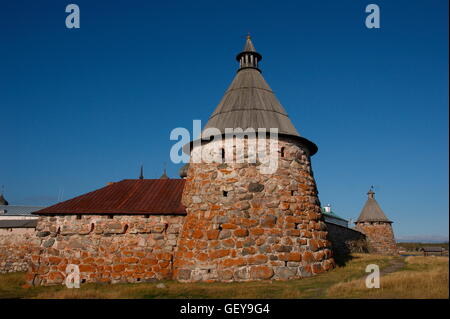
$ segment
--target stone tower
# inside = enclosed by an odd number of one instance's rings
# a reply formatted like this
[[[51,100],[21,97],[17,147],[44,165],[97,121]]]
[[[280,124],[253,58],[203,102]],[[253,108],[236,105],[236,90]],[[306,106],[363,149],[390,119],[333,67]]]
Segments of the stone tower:
[[[372,253],[388,255],[393,255],[398,254],[398,250],[396,244],[392,227],[393,222],[388,219],[375,199],[375,193],[371,188],[367,194],[368,198],[356,222],[355,221],[356,227],[355,228],[365,234],[367,238],[369,252]]]
[[[244,49],[236,58],[240,66],[233,81],[207,123],[203,133],[212,128],[223,140],[210,139],[199,144],[191,143],[190,160],[182,201],[186,207],[187,215],[178,242],[174,258],[174,278],[183,281],[240,281],[270,279],[286,279],[310,276],[334,268],[334,262],[327,235],[326,225],[323,220],[316,185],[311,168],[310,157],[317,152],[317,145],[299,135],[282,106],[262,76],[259,67],[262,56],[257,52],[248,36]],[[262,173],[262,167],[267,163],[259,159],[255,162],[238,162],[238,159],[250,159],[250,146],[256,140],[258,148],[266,146],[276,154],[277,170],[271,173]],[[268,131],[272,128],[278,129],[277,145],[273,146],[274,137],[263,139],[269,135],[236,137],[231,138],[225,134],[227,128],[247,130],[262,128]],[[193,161],[200,154],[207,154],[224,159],[231,157],[235,161]],[[237,150],[238,139],[244,146],[244,155]],[[224,144],[231,140],[233,146],[225,151]]]

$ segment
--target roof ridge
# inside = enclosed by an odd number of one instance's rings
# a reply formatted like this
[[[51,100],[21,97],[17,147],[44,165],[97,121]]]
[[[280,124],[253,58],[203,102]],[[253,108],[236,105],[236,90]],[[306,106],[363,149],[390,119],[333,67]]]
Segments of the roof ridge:
[[[255,110],[259,110],[267,112],[272,112],[277,113],[289,118],[289,116],[285,114],[275,110],[270,110],[259,108],[238,108],[240,109],[235,109],[227,111],[223,111],[216,113],[212,115],[211,115],[210,119],[211,119],[220,114],[224,114],[229,113],[236,111],[242,111]]]
[[[234,88],[231,89],[227,89],[227,90],[224,95],[226,95],[231,92],[239,90],[248,89],[257,89],[266,91],[275,95],[275,92],[270,88],[271,89],[267,89],[255,86],[243,86]]]

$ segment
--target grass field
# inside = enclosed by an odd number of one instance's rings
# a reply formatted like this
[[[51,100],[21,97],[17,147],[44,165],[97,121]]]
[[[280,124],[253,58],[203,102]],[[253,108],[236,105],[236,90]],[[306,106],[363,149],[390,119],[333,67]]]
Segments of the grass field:
[[[426,243],[419,243],[405,242],[396,243],[400,250],[405,250],[410,252],[413,251],[418,251],[422,248],[427,247],[439,247],[444,248],[447,252],[449,248],[449,243],[432,243],[434,244]]]
[[[64,286],[24,288],[24,273],[17,273],[0,275],[0,298],[151,298],[308,298],[448,298],[448,257],[392,257],[373,255],[356,254],[346,264],[331,271],[314,277],[288,281],[267,281],[240,283],[180,283],[173,281],[165,281],[166,288],[156,288],[157,283],[119,284],[114,285],[86,284],[82,285],[80,289],[68,289]],[[381,287],[377,289],[369,289],[365,287],[365,269],[368,264],[376,264],[387,273],[381,275]]]

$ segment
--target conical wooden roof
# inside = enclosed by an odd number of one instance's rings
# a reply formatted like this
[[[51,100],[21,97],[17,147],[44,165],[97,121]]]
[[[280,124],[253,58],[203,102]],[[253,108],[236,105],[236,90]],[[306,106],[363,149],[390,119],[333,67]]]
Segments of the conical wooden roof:
[[[256,52],[255,48],[249,36],[248,36],[243,51],[237,55],[236,59],[240,62],[240,67],[235,77],[218,105],[210,117],[204,128],[218,128],[224,134],[226,128],[240,128],[244,129],[252,128],[256,131],[260,128],[264,128],[269,132],[271,128],[278,128],[278,133],[282,135],[286,135],[299,138],[307,144],[311,150],[312,155],[317,151],[317,146],[313,143],[301,137],[299,133],[292,123],[287,113],[262,75],[259,66],[262,56]]]
[[[244,129],[251,128],[255,129],[264,128],[269,132],[270,128],[278,128],[278,133],[300,137],[299,134],[289,118],[287,113],[259,71],[253,68],[246,68],[239,71],[217,107],[206,124],[205,129],[211,127],[217,128],[223,133],[225,133],[225,128],[240,128]]]
[[[371,190],[370,189],[368,193],[368,198],[356,222],[386,222],[393,223],[386,216],[377,202],[374,197],[375,193]]]
[[[226,128],[236,129],[240,128],[244,130],[251,128],[258,132],[258,129],[262,128],[269,132],[271,128],[277,128],[279,136],[285,136],[294,139],[306,147],[309,151],[310,155],[314,155],[317,151],[317,145],[301,136],[292,123],[286,111],[277,98],[272,90],[263,77],[259,68],[259,63],[263,57],[257,52],[249,36],[248,35],[243,51],[236,56],[236,60],[239,62],[240,66],[235,77],[218,105],[210,117],[202,133],[209,128],[217,128],[223,136]],[[184,145],[183,150],[189,155],[192,148],[193,142]],[[208,140],[208,134],[202,134],[204,140]]]

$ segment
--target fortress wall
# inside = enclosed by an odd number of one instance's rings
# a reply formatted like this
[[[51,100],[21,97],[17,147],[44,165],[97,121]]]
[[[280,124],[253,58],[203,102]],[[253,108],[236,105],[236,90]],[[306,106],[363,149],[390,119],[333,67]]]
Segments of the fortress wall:
[[[354,229],[349,228],[334,224],[330,223],[327,223],[328,237],[332,244],[332,248],[333,252],[336,257],[345,257],[352,253],[365,253],[368,249],[367,245],[366,236],[362,233]]]
[[[35,228],[0,228],[0,273],[17,272],[27,271],[29,262],[33,253],[33,249],[39,242],[35,236]]]
[[[74,264],[79,266],[81,277],[81,282],[95,282],[114,283],[151,281],[171,278],[172,274],[173,252],[185,216],[153,215],[114,215],[112,219],[105,215],[82,215],[80,220],[76,215],[60,215],[58,216],[41,216],[36,229],[37,246],[31,258],[30,267],[26,277],[29,284],[36,285],[43,285],[62,284],[66,276],[65,270],[68,264]]]

